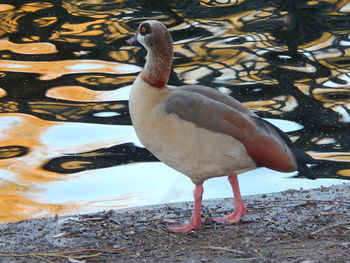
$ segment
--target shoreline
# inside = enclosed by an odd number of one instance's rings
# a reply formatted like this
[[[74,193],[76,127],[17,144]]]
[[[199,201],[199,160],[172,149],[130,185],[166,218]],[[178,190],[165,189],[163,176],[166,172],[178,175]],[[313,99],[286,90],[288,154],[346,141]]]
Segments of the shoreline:
[[[182,223],[190,218],[193,202],[188,202],[165,204],[105,211],[78,215],[33,219],[0,224],[0,262],[146,262],[307,262],[350,262],[350,183],[344,183],[339,185],[308,190],[289,190],[278,193],[247,196],[243,198],[248,208],[248,212],[238,224],[226,225],[212,222],[211,218],[230,213],[233,208],[232,198],[204,200],[202,214],[206,222],[200,230],[187,233],[173,234],[165,230],[165,225]]]

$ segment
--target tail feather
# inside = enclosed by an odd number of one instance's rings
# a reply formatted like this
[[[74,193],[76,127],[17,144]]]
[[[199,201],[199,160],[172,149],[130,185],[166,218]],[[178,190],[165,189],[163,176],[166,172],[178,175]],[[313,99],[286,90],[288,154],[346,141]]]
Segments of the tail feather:
[[[294,147],[291,149],[296,159],[297,165],[297,170],[299,175],[313,180],[317,179],[317,178],[311,170],[306,164],[315,164],[316,162],[316,160],[309,155],[307,154],[303,151]]]
[[[299,164],[298,162],[297,170],[299,175],[307,178],[310,179],[314,180],[317,179],[317,178],[311,170],[306,164]]]
[[[252,117],[266,124],[274,129],[280,136],[284,141],[286,144],[290,149],[295,157],[297,164],[297,170],[300,176],[302,176],[313,180],[317,178],[306,164],[316,164],[317,162],[315,159],[301,150],[296,148],[293,143],[290,139],[289,136],[277,127],[269,122],[261,118],[257,117]]]
[[[316,160],[309,155],[307,154],[303,151],[294,147],[295,148],[291,148],[292,151],[297,161],[297,163],[306,164],[315,164],[316,162]]]

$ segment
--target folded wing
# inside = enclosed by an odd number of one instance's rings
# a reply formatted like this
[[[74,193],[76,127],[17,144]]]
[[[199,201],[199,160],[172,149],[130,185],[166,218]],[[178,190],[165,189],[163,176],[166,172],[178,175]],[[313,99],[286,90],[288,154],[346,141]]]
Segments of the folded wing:
[[[237,101],[228,105],[230,103],[218,101],[199,93],[180,89],[176,92],[165,102],[165,109],[168,114],[176,114],[179,118],[193,123],[198,126],[212,131],[230,136],[238,140],[244,145],[249,156],[260,166],[283,172],[291,172],[297,170],[297,163],[294,155],[289,145],[274,128],[267,125]]]

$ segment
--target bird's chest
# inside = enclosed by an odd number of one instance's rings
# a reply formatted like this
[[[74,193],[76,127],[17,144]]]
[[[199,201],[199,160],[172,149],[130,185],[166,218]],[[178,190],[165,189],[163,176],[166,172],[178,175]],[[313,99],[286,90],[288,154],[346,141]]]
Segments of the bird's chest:
[[[190,149],[192,153],[198,145],[195,145],[196,139],[190,137],[191,131],[190,124],[185,124],[180,120],[176,120],[176,116],[167,115],[161,103],[151,108],[143,109],[143,113],[132,117],[134,127],[139,138],[146,148],[163,161],[167,159],[167,163],[171,160],[184,158],[182,156],[188,155]],[[195,127],[191,127],[194,133]],[[142,107],[137,109],[142,111]]]

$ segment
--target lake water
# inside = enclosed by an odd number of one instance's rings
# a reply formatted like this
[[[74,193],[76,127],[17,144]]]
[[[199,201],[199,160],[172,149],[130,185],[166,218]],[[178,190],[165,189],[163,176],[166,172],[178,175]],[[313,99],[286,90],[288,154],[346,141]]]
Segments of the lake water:
[[[234,97],[261,116],[268,119],[289,134],[297,146],[320,161],[312,170],[320,179],[314,181],[295,177],[296,173],[284,174],[261,168],[239,176],[243,195],[281,191],[290,188],[309,188],[341,183],[350,178],[350,5],[349,1],[277,0],[265,1],[221,0],[165,1],[127,0],[53,0],[44,1],[26,0],[20,1],[0,0],[0,222],[30,218],[179,201],[192,200],[192,184],[189,179],[159,162],[140,144],[132,128],[127,106],[128,94],[133,81],[145,62],[146,50],[125,44],[126,39],[133,35],[139,23],[146,19],[159,19],[171,30],[174,41],[174,66],[169,85],[198,84],[210,86]],[[232,197],[226,178],[216,178],[205,183],[205,198]]]

